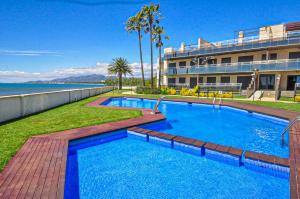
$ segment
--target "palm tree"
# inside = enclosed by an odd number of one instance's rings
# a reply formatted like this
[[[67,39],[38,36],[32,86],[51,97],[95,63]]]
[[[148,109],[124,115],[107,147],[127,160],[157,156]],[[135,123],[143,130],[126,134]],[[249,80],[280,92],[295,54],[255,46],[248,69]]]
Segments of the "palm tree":
[[[159,90],[161,87],[161,71],[162,65],[161,67],[162,59],[162,51],[161,49],[163,45],[163,36],[165,33],[164,28],[159,26],[155,26],[154,31],[154,38],[153,38],[156,43],[156,48],[160,49],[159,50],[159,63],[158,80],[158,84]],[[165,36],[164,39],[167,40],[170,38],[167,36]]]
[[[131,33],[132,32],[137,32],[138,34],[139,46],[140,62],[141,66],[142,82],[143,86],[145,86],[144,69],[143,64],[142,47],[142,41],[141,43],[142,37],[142,31],[144,27],[144,19],[143,12],[139,12],[135,15],[137,16],[130,17],[126,23],[126,28],[127,32]]]
[[[155,87],[154,86],[153,81],[153,44],[152,46],[153,40],[153,28],[157,25],[155,24],[159,24],[161,16],[160,15],[159,8],[159,4],[155,5],[152,3],[151,2],[150,6],[146,5],[142,8],[142,13],[144,13],[144,18],[146,22],[145,26],[146,26],[145,32],[148,33],[149,31],[150,35],[150,50],[151,62],[150,60],[151,68],[151,88]]]
[[[114,74],[118,76],[118,79],[119,89],[122,89],[122,79],[123,75],[126,76],[126,74],[132,74],[132,70],[129,65],[127,60],[125,58],[119,57],[114,59],[113,59],[112,63],[109,65],[108,69],[108,73],[110,74]]]

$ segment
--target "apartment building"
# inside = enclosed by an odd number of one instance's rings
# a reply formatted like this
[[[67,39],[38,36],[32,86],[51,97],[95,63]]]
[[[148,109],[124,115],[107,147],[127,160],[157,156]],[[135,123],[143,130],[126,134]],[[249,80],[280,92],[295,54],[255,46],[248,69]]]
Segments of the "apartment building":
[[[164,57],[162,73],[162,84],[172,86],[185,85],[192,88],[198,84],[203,83],[217,84],[220,83],[242,83],[242,90],[251,89],[255,86],[254,90],[277,91],[293,91],[296,83],[300,83],[300,22],[266,26],[255,29],[236,31],[233,39],[224,41],[214,42],[207,41],[202,38],[198,38],[198,43],[194,45],[187,45],[183,42],[178,50],[171,47],[164,49]]]

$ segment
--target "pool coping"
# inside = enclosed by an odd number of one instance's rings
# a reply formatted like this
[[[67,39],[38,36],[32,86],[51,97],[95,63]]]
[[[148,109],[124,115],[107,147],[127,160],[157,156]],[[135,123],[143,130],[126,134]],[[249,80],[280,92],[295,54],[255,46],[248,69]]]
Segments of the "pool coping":
[[[34,136],[28,139],[26,142],[16,154],[8,163],[0,174],[0,198],[11,198],[15,196],[22,198],[26,196],[33,197],[51,196],[51,198],[64,198],[64,188],[66,168],[66,164],[68,149],[68,144],[70,140],[106,133],[116,130],[128,128],[165,119],[164,115],[159,112],[152,114],[152,110],[148,109],[130,108],[106,106],[100,105],[104,102],[111,98],[116,98],[112,97],[102,97],[86,105],[88,106],[95,107],[134,110],[140,110],[144,114],[140,117],[97,125],[73,129],[44,135]],[[291,129],[289,134],[290,156],[289,160],[290,166],[290,198],[300,198],[300,123],[296,123]],[[222,105],[246,110],[252,112],[256,112],[281,118],[291,120],[300,114],[297,112],[236,102],[223,101]],[[212,104],[211,100],[179,99],[167,99],[167,101],[206,104]],[[179,139],[187,144],[191,142],[200,145],[204,144],[197,139],[198,143],[187,138],[183,138],[179,136],[171,139]],[[223,151],[231,150],[224,146],[206,143],[206,147],[211,147]],[[260,154],[252,152],[249,157],[263,161],[268,159]],[[156,132],[152,136],[159,136]],[[143,98],[154,100],[153,98]],[[133,97],[137,99],[142,97]],[[234,152],[238,154],[239,150]]]

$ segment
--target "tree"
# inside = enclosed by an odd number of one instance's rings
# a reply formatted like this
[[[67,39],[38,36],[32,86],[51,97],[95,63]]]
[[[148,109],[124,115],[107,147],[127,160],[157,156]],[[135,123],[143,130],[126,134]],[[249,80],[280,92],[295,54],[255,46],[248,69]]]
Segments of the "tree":
[[[142,32],[145,25],[144,19],[144,15],[143,12],[139,12],[135,15],[137,16],[130,17],[126,23],[126,28],[127,32],[131,33],[132,32],[137,32],[138,34],[139,47],[140,61],[141,66],[142,82],[143,86],[145,86],[144,68],[143,65],[142,47]]]
[[[114,59],[113,60],[111,64],[110,64],[108,68],[108,72],[109,74],[113,74],[117,75],[118,79],[119,89],[122,89],[122,79],[123,75],[126,76],[126,74],[132,74],[132,70],[129,65],[127,60],[125,58],[119,57]]]
[[[161,67],[162,59],[162,51],[161,49],[163,45],[163,36],[165,33],[164,28],[159,26],[155,26],[154,31],[154,38],[153,38],[156,44],[156,48],[160,49],[159,50],[159,63],[158,80],[158,84],[159,90],[161,87],[161,73],[162,65]],[[170,38],[167,36],[165,36],[164,39],[167,40]]]
[[[150,53],[151,61],[150,59],[151,69],[151,88],[155,87],[154,86],[153,81],[153,43],[153,30],[156,25],[159,24],[161,16],[159,10],[159,4],[155,5],[152,3],[148,6],[149,5],[145,5],[142,9],[142,13],[144,14],[145,24],[145,32],[150,34]]]

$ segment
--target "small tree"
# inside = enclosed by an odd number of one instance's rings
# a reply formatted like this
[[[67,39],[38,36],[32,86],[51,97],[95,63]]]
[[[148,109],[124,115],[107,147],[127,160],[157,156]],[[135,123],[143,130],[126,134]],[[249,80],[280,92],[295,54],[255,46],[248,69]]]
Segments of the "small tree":
[[[109,65],[108,69],[108,73],[111,74],[117,75],[118,79],[119,90],[120,89],[122,89],[122,81],[123,75],[126,76],[126,74],[132,74],[132,70],[129,65],[127,60],[125,58],[119,57],[114,59],[113,59],[112,63]]]
[[[154,40],[156,45],[156,48],[160,49],[159,50],[159,61],[158,78],[158,84],[159,90],[161,87],[161,75],[162,65],[161,67],[162,61],[162,51],[163,41],[163,36],[165,33],[164,28],[159,26],[155,26],[154,29]],[[165,36],[164,39],[168,40],[170,38],[167,36]]]

